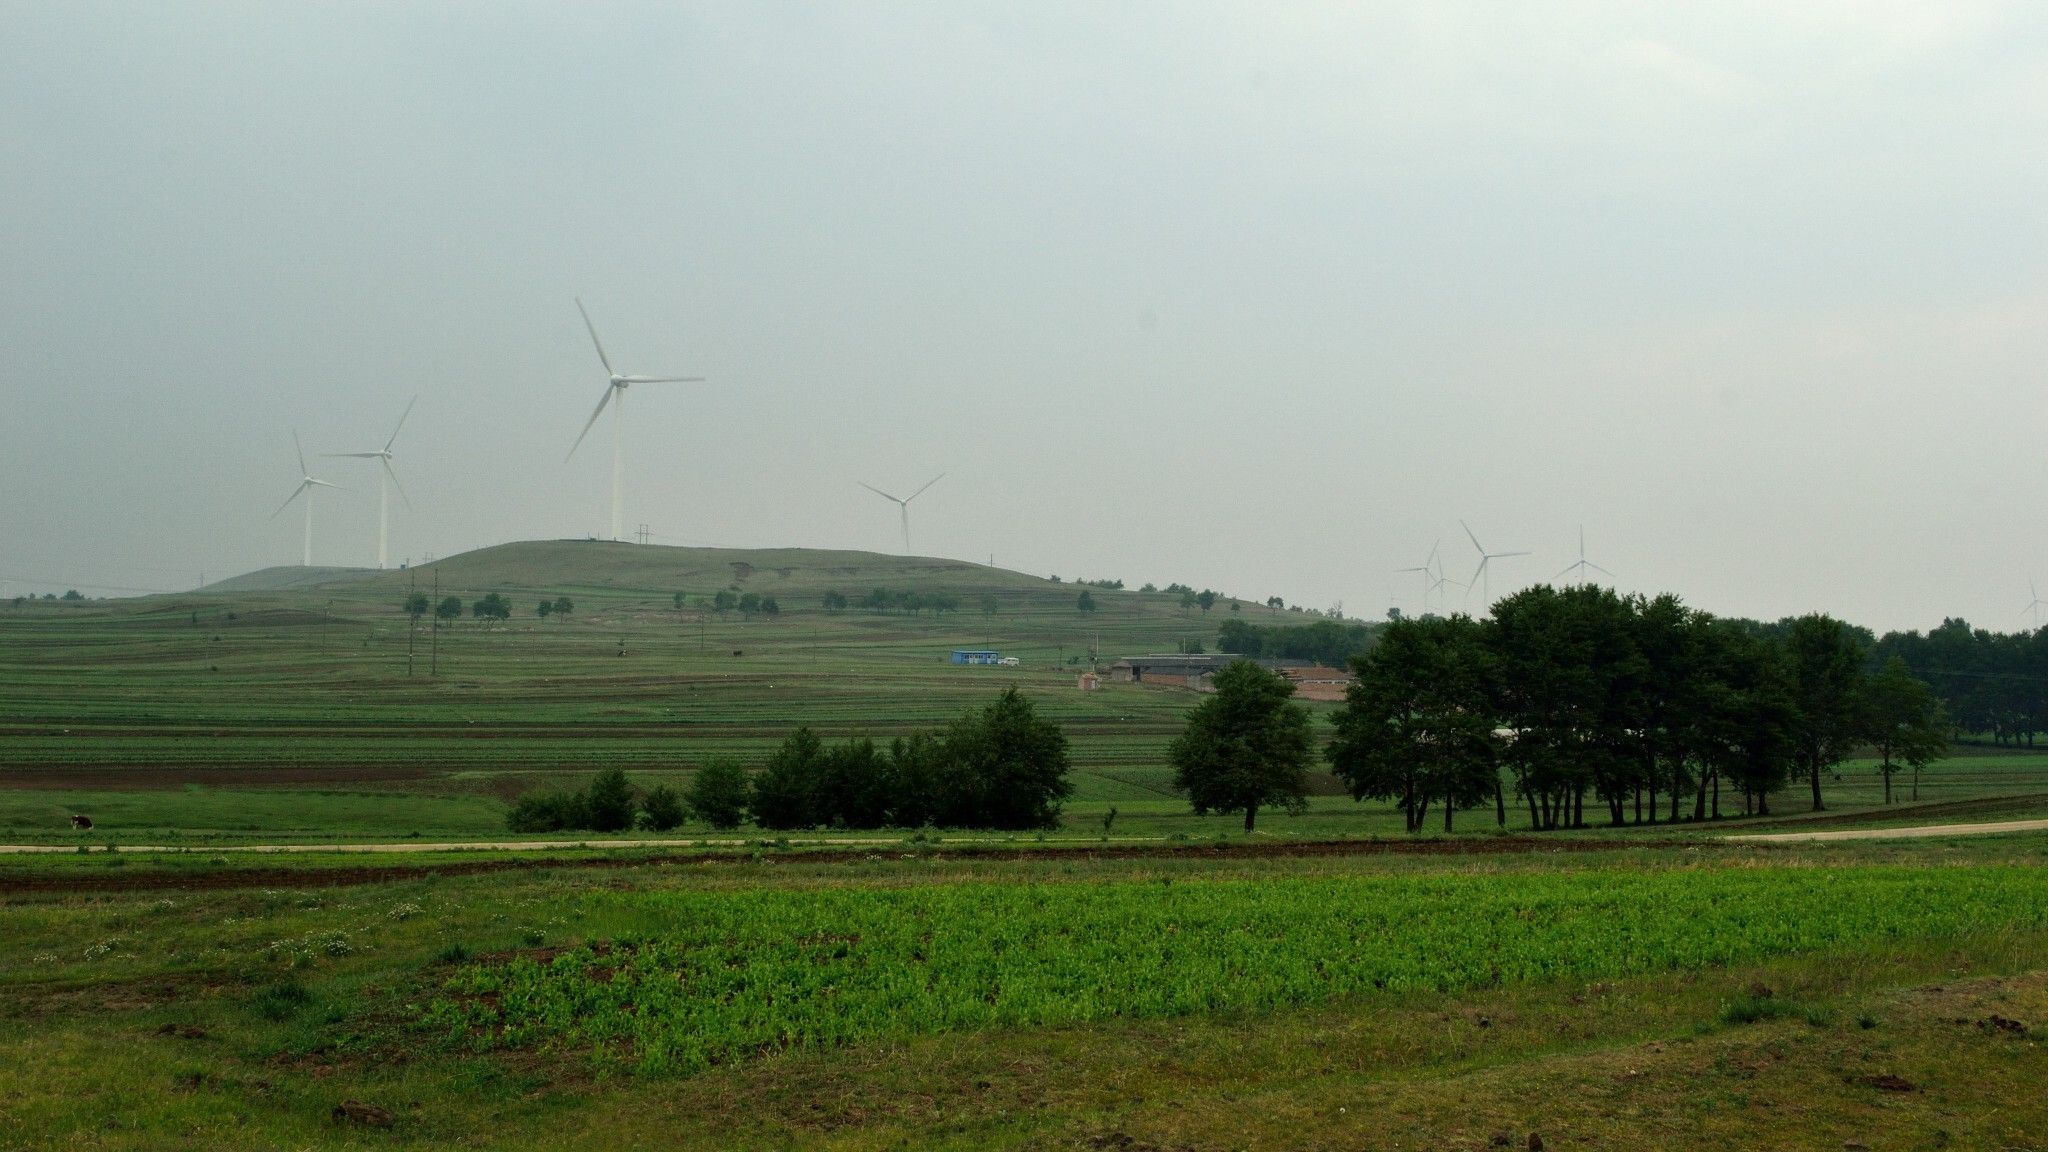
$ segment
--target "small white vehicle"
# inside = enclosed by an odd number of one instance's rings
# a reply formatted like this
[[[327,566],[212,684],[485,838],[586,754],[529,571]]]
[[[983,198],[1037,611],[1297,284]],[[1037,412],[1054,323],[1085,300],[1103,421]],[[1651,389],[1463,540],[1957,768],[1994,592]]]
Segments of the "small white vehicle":
[[[998,662],[1000,666],[1014,667],[1021,665],[1021,659],[1017,657],[1003,657]]]

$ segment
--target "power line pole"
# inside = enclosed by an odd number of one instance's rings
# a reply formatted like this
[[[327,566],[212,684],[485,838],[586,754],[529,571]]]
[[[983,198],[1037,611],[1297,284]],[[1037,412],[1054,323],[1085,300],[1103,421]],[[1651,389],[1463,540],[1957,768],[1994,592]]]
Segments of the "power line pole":
[[[407,613],[409,621],[408,638],[408,678],[412,678],[414,674],[417,624],[418,615],[414,612],[416,594],[416,573],[409,569]]]
[[[430,630],[430,676],[438,676],[438,636],[440,613],[440,605],[438,571],[435,572],[432,610],[434,614]]]

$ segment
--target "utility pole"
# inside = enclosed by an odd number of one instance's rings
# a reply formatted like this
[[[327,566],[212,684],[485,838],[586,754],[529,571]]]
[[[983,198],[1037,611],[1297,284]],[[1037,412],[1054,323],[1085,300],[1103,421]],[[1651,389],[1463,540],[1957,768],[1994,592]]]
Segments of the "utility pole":
[[[409,619],[408,640],[408,679],[414,676],[417,616],[413,611],[413,599],[416,595],[416,573],[409,570],[407,614]]]
[[[436,571],[434,578],[433,602],[431,607],[434,614],[430,634],[430,676],[438,676],[438,626],[440,605],[438,571]]]
[[[644,545],[648,544],[650,534],[649,525],[645,522],[641,522],[637,528],[637,540],[639,544]]]

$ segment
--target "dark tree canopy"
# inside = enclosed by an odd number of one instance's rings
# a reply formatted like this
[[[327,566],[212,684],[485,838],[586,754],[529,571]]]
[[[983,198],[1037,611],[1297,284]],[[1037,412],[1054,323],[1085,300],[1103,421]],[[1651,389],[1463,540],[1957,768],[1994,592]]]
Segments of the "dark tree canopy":
[[[1335,774],[1346,782],[1354,798],[1393,801],[1403,811],[1409,832],[1419,831],[1431,803],[1443,802],[1445,830],[1451,830],[1453,811],[1494,801],[1499,785],[1500,743],[1494,733],[1493,709],[1495,662],[1485,647],[1481,626],[1461,615],[1399,622],[1383,630],[1378,645],[1354,661],[1355,679],[1336,718],[1336,736],[1325,752]]]
[[[1288,680],[1250,661],[1238,660],[1213,675],[1214,692],[1192,710],[1182,733],[1171,743],[1168,756],[1175,769],[1174,788],[1188,795],[1196,814],[1243,812],[1246,832],[1254,830],[1257,813],[1263,807],[1282,807],[1298,813],[1306,802],[1306,772],[1313,748],[1307,710],[1291,699],[1295,688]]]

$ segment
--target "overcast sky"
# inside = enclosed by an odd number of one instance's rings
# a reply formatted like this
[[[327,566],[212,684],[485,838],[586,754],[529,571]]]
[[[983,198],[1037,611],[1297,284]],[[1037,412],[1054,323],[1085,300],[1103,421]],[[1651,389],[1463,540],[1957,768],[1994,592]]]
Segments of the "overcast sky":
[[[171,589],[300,558],[298,508],[266,520],[298,481],[291,430],[314,452],[373,450],[417,393],[396,453],[415,511],[393,500],[393,562],[509,540],[607,532],[609,429],[563,459],[606,384],[572,302],[582,296],[621,371],[709,376],[630,392],[625,519],[669,543],[899,549],[896,510],[855,482],[900,491],[949,473],[912,506],[916,551],[1059,575],[1185,582],[1372,616],[1417,605],[1416,565],[1439,538],[1460,580],[1477,560],[1460,518],[1491,548],[1536,554],[1497,562],[1492,592],[1551,577],[1586,548],[1627,590],[1672,591],[1711,611],[1769,617],[1823,608],[1878,629],[1928,627],[1953,614],[2000,630],[2022,627],[2030,577],[2048,591],[2048,389],[2048,6],[2017,4],[1106,4],[0,4],[0,591],[96,585]],[[375,563],[375,481],[366,461],[314,459],[315,474],[355,490],[318,501],[315,563]]]

